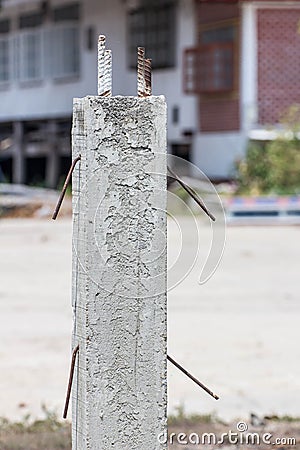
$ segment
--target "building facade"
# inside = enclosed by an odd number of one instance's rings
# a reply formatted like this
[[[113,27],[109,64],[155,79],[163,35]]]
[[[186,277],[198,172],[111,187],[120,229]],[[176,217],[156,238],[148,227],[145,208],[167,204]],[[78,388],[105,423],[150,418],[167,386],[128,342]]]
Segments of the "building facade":
[[[188,69],[185,75],[185,91],[198,96],[198,122],[197,131],[193,144],[192,161],[213,178],[233,177],[235,162],[243,157],[249,138],[269,140],[275,134],[269,130],[278,128],[282,117],[290,106],[299,102],[300,86],[299,58],[300,50],[300,1],[225,1],[221,2],[197,0],[196,5],[197,41],[196,47],[186,52],[185,65]]]
[[[42,183],[55,188],[70,164],[70,130],[73,98],[95,93],[97,84],[97,38],[99,34],[107,35],[107,46],[113,50],[113,95],[136,95],[136,46],[144,46],[153,63],[153,94],[165,94],[168,104],[168,139],[169,151],[193,162],[214,180],[233,177],[235,161],[243,157],[249,136],[262,136],[265,129],[277,125],[284,110],[299,99],[300,77],[298,58],[300,47],[300,1],[270,1],[132,0],[3,0],[0,15],[0,165],[8,180],[19,183]]]
[[[145,45],[153,61],[153,94],[163,94],[168,98],[169,114],[169,146],[177,151],[190,145],[190,131],[196,128],[197,99],[185,94],[182,87],[182,60],[185,48],[194,45],[193,0],[174,2],[166,1],[143,2],[116,0],[86,0],[79,2],[64,0],[39,1],[35,0],[8,0],[3,2],[0,17],[0,112],[1,166],[8,178],[14,182],[35,182],[37,176],[49,186],[56,186],[69,163],[70,153],[70,130],[73,98],[95,93],[97,88],[97,39],[99,34],[107,35],[107,45],[113,52],[113,77],[114,95],[136,95],[136,45]]]

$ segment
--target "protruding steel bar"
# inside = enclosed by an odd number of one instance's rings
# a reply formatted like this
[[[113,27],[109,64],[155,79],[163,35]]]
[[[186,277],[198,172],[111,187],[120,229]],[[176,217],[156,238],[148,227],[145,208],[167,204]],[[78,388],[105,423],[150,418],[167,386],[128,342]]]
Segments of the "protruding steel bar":
[[[147,96],[151,96],[152,94],[152,60],[150,59],[145,59],[145,95]]]
[[[60,195],[52,217],[53,220],[56,220],[58,214],[62,204],[67,188],[69,184],[75,167],[78,161],[81,160],[81,155],[80,155],[74,159],[68,173],[64,184]]]
[[[137,85],[138,97],[142,97],[144,96],[145,88],[145,51],[144,47],[138,47],[138,51],[137,70]]]
[[[138,47],[137,75],[137,85],[138,97],[147,97],[152,95],[152,59],[145,59],[145,49],[142,47]]]
[[[176,367],[188,377],[204,390],[216,400],[219,400],[219,396],[218,396],[208,388],[191,374],[183,367],[171,357],[168,355],[167,354],[167,359]]]
[[[75,367],[76,357],[79,351],[79,345],[77,345],[74,349],[72,353],[72,357],[70,371],[68,385],[65,403],[63,415],[63,419],[66,419],[67,417],[68,410],[70,399],[72,386],[74,374]]]
[[[98,39],[98,95],[100,96],[104,94],[105,90],[104,82],[105,74],[105,45],[106,39],[104,35],[100,35]]]
[[[111,50],[105,50],[104,57],[104,81],[103,79],[104,87],[104,91],[103,96],[111,96],[112,94],[112,54]]]
[[[216,219],[213,214],[209,211],[205,205],[194,191],[179,178],[176,173],[175,173],[171,170],[169,166],[168,165],[168,170],[172,177],[179,183],[194,200],[200,207],[208,216],[213,221],[217,220]]]

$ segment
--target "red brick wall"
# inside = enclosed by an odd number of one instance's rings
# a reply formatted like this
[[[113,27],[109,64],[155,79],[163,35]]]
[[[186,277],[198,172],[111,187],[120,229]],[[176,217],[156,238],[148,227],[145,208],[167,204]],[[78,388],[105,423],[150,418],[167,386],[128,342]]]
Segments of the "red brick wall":
[[[300,102],[300,34],[297,33],[300,21],[300,9],[259,9],[257,18],[258,22],[258,102],[259,124],[272,124],[277,123],[283,113],[291,104]]]
[[[239,130],[240,126],[239,97],[239,76],[238,72],[239,68],[239,51],[237,48],[236,81],[235,91],[227,94],[221,94],[201,95],[199,101],[199,127],[200,131],[205,132],[232,131]],[[239,18],[240,10],[238,4],[224,3],[212,4],[212,2],[206,3],[197,2],[197,20],[199,28],[204,25],[213,24],[219,21]]]

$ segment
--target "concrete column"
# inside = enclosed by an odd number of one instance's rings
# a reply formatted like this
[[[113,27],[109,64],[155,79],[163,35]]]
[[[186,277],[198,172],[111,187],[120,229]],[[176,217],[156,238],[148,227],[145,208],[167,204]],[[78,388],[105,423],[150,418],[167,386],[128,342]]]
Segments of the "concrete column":
[[[56,121],[50,121],[48,125],[48,130],[49,152],[47,157],[46,174],[46,186],[50,188],[56,188],[58,180],[59,160],[57,136],[57,125]]]
[[[167,332],[166,309],[166,108],[164,97],[89,97],[74,100],[73,131],[73,158],[81,154],[81,161],[75,170],[73,181],[73,294],[74,323],[73,346],[80,345],[73,387],[73,412],[72,429],[73,450],[150,450],[166,449],[166,445],[159,443],[158,435],[166,430],[167,387],[166,376],[166,342]]]
[[[16,121],[13,125],[13,143],[14,147],[13,154],[13,160],[12,179],[13,183],[21,184],[25,182],[25,167],[24,144],[24,127],[22,122]]]

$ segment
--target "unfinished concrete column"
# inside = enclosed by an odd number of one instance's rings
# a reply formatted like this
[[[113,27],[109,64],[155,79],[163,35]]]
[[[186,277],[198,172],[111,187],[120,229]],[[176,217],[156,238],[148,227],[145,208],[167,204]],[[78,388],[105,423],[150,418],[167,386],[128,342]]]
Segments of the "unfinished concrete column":
[[[166,380],[167,355],[166,350],[167,323],[166,318],[166,106],[164,97],[107,97],[107,87],[102,88],[100,80],[99,91],[104,96],[92,96],[74,100],[73,125],[73,157],[81,156],[81,162],[75,169],[73,181],[73,298],[74,320],[73,347],[79,346],[79,350],[72,394],[73,401],[72,438],[74,450],[156,450],[167,448],[158,441],[158,435],[166,430],[167,385]],[[104,79],[102,67],[100,73]]]
[[[16,121],[13,125],[13,160],[12,179],[13,183],[21,184],[25,182],[25,167],[24,144],[24,124],[20,121]]]

